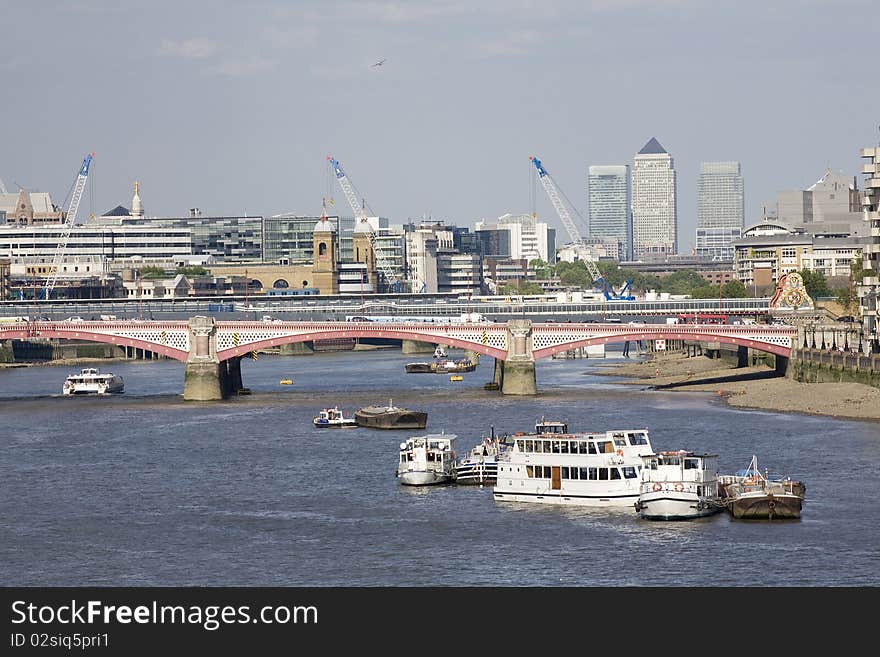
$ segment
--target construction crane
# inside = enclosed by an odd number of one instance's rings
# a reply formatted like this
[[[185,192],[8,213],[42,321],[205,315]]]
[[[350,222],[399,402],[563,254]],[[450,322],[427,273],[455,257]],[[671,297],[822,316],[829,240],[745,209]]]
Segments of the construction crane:
[[[530,160],[537,170],[539,179],[565,228],[572,242],[583,246],[584,242],[566,206],[563,202],[556,185],[549,173],[537,157],[531,155]],[[583,261],[594,284],[601,285],[606,300],[635,300],[629,290],[633,281],[627,281],[619,291],[615,291],[611,285],[607,282],[594,261],[588,254],[587,249],[581,249]]]
[[[73,226],[75,224],[77,212],[89,173],[90,165],[95,153],[89,153],[84,159],[75,182],[66,215],[64,228],[59,240],[43,293],[43,299],[49,299],[58,278],[60,267]]]
[[[361,224],[365,229],[377,264],[387,282],[393,291],[400,291],[402,283],[393,270],[390,264],[378,247],[375,232],[367,219],[365,210],[358,202],[354,187],[344,172],[337,160],[328,155],[326,159],[330,164],[341,187],[355,215],[356,228]]]

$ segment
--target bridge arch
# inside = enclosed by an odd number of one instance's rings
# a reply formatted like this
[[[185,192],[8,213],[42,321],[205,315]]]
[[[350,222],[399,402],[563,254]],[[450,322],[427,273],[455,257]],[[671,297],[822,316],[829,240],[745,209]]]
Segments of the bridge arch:
[[[114,335],[77,328],[21,328],[0,328],[0,340],[24,340],[38,338],[54,338],[70,340],[82,340],[92,342],[110,344],[122,347],[135,347],[183,362],[187,360],[188,352],[169,345],[164,345],[138,338]]]
[[[640,326],[638,330],[610,335],[598,335],[588,338],[577,339],[564,343],[533,350],[535,360],[552,356],[554,354],[585,346],[603,344],[612,344],[630,341],[663,339],[670,340],[685,340],[703,342],[716,342],[749,348],[784,357],[790,357],[791,348],[745,337],[722,334],[717,335],[704,333],[697,335],[689,334],[673,330],[657,330],[653,331]]]
[[[465,349],[494,358],[505,359],[507,354],[506,350],[442,334],[423,332],[413,329],[378,327],[371,329],[353,327],[344,329],[318,330],[292,335],[269,338],[221,350],[219,348],[217,354],[220,361],[244,355],[260,349],[288,344],[320,340],[347,338],[386,338],[427,342]]]

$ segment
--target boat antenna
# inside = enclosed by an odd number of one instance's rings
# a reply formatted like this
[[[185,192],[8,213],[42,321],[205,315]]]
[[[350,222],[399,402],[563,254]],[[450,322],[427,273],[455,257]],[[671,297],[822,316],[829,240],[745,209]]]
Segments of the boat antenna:
[[[491,439],[494,441],[495,438],[494,425],[490,425]]]

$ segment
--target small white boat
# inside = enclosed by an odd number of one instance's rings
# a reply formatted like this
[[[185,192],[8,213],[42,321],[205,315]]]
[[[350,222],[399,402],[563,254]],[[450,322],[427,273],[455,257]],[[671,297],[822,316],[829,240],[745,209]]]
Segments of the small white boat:
[[[401,484],[415,486],[431,485],[452,482],[455,475],[455,465],[456,457],[453,446],[453,442],[457,437],[453,434],[431,434],[423,436],[412,437],[400,444],[399,461],[396,474]]]
[[[98,368],[82,368],[79,374],[74,374],[67,377],[63,385],[62,392],[65,395],[94,394],[103,394],[122,393],[124,389],[124,382],[121,376],[110,373],[101,373]]]
[[[337,406],[332,408],[325,408],[321,410],[317,416],[313,418],[313,423],[316,428],[336,428],[357,427],[357,420],[352,416],[346,417],[343,411],[340,411]]]
[[[634,506],[640,518],[651,520],[687,520],[712,515],[724,509],[719,490],[718,475],[715,463],[718,455],[698,454],[691,451],[681,450],[660,452],[641,456],[643,461],[640,495]]]

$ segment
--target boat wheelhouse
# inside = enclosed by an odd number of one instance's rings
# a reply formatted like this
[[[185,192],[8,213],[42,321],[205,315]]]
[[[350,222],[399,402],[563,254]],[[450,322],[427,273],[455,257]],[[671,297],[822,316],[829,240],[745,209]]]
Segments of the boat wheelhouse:
[[[98,368],[82,368],[79,374],[74,374],[67,377],[62,388],[62,393],[66,395],[107,394],[120,393],[124,392],[124,382],[121,376],[110,373],[101,373]]]
[[[718,482],[717,455],[701,454],[684,450],[659,452],[642,456],[641,489],[639,498],[634,507],[641,518],[652,520],[684,520],[712,515],[722,510],[724,505],[720,498]]]
[[[401,484],[415,486],[440,484],[452,482],[454,478],[456,457],[453,445],[456,436],[452,434],[428,434],[428,435],[412,437],[400,444],[399,461],[396,474]]]
[[[499,458],[497,482],[493,492],[494,500],[603,507],[621,507],[634,505],[639,496],[639,480],[643,455],[652,453],[647,429],[627,429],[585,433],[569,433],[565,422],[545,422],[542,417],[533,434],[514,434],[512,447]]]

